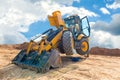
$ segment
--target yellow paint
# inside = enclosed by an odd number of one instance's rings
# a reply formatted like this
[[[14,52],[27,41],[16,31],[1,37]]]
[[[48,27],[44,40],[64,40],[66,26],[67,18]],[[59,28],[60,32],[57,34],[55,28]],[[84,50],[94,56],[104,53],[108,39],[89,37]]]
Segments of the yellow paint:
[[[83,41],[81,47],[82,51],[86,52],[88,49],[88,45],[86,41]]]
[[[54,19],[54,17],[49,15],[48,14],[48,19],[50,23],[51,26],[55,26],[56,25]]]
[[[39,52],[39,54],[41,54],[43,50],[49,51],[53,46],[55,48],[57,45],[57,43],[60,39],[62,35],[62,32],[64,31],[59,32],[54,38],[53,38],[51,42],[44,41],[47,39],[43,39],[40,43],[40,45],[38,45],[32,46],[33,42],[34,41],[30,41],[27,51],[27,55],[31,49]],[[45,44],[46,44],[46,45],[45,46]],[[51,44],[52,44],[52,45],[51,46]]]
[[[89,43],[90,39],[90,38],[88,37],[87,39]]]
[[[33,41],[30,41],[29,45],[28,46],[26,54],[27,53],[28,54],[30,50],[33,43]]]
[[[80,34],[77,38],[77,40],[81,40],[84,35],[82,34]]]
[[[61,12],[60,11],[56,11],[52,13],[52,16],[48,15],[48,19],[50,23],[51,26],[56,26],[58,28],[61,26],[66,27],[61,15]]]
[[[45,42],[45,40],[43,40],[40,42],[39,53],[40,55],[45,48],[44,44]]]
[[[35,45],[35,47],[34,45],[32,49],[36,51],[38,50],[39,46],[40,45]]]
[[[46,45],[45,51],[46,50],[47,51],[51,49],[52,46],[54,47],[54,46],[60,39],[62,35],[62,32],[64,31],[59,32],[52,40],[51,43],[53,45],[51,46],[50,44]]]

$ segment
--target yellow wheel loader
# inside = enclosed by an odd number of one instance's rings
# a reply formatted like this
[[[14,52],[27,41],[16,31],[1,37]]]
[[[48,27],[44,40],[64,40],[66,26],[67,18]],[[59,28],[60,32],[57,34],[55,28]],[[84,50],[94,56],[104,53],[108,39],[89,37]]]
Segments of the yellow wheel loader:
[[[59,67],[63,64],[62,63],[61,59],[60,54],[63,53],[67,55],[72,55],[75,53],[77,53],[81,55],[85,55],[89,56],[89,44],[90,28],[89,23],[87,17],[81,18],[77,15],[72,15],[63,19],[62,18],[61,13],[60,11],[56,11],[52,13],[52,16],[49,15],[48,18],[49,21],[51,26],[55,26],[56,28],[56,30],[50,29],[44,32],[40,35],[36,37],[30,41],[28,46],[27,49],[23,50],[21,50],[18,54],[11,62],[23,68],[25,68],[37,71],[38,72],[44,72],[48,71],[51,67],[54,68]]]

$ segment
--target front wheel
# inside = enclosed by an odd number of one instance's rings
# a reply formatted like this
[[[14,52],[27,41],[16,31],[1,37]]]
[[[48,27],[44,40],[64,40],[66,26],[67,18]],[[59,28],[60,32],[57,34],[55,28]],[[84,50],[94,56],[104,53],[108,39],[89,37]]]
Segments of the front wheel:
[[[86,53],[88,57],[89,55],[89,44],[87,38],[83,38],[80,40],[75,42],[76,46],[76,50],[78,54],[82,55],[86,55]]]

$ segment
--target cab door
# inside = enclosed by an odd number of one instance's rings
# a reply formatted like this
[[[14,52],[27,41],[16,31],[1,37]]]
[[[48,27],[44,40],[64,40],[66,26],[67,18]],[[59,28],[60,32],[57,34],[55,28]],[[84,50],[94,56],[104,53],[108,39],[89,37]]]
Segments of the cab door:
[[[87,37],[91,36],[90,35],[90,28],[87,16],[86,16],[81,19],[82,26],[81,24],[82,28],[82,33]]]

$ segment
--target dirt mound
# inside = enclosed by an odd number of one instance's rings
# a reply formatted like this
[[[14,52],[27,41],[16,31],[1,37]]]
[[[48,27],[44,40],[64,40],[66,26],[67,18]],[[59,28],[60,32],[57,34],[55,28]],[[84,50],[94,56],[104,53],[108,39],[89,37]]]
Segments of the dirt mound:
[[[11,44],[13,45],[8,44],[0,45],[0,49],[10,49],[8,50],[17,49],[26,49],[29,43],[27,42],[25,42],[21,44]]]
[[[105,48],[93,47],[92,49],[91,47],[90,53],[96,55],[101,55],[114,56],[120,56],[120,49],[109,49]]]
[[[25,43],[15,45],[14,48],[17,49],[27,49],[27,47],[29,43],[27,42],[23,42]]]
[[[3,44],[5,45],[0,45],[0,49],[14,49],[14,45],[13,45]]]

